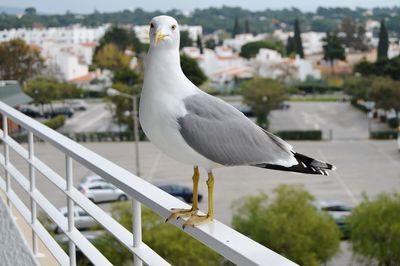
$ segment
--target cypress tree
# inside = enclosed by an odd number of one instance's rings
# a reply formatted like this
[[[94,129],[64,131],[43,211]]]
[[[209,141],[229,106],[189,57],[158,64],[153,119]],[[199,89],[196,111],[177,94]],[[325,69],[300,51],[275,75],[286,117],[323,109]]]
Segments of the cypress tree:
[[[197,37],[197,41],[196,39],[197,46],[199,49],[201,54],[203,54],[203,45],[202,40],[200,35],[198,33]]]
[[[245,21],[245,33],[250,33],[250,28],[249,21],[247,18]]]
[[[236,16],[235,18],[234,25],[232,33],[232,34],[233,39],[236,35],[241,33],[240,23],[238,17]]]
[[[389,46],[388,33],[385,25],[384,20],[381,20],[381,25],[379,35],[379,39],[377,53],[377,61],[384,60],[388,59],[387,58],[388,50]]]
[[[296,46],[295,41],[293,37],[289,36],[287,40],[286,49],[286,56],[290,57],[291,55],[296,54]]]
[[[304,58],[304,53],[302,44],[300,28],[298,19],[295,19],[294,24],[294,36],[296,52],[301,58]]]
[[[325,43],[323,46],[323,49],[324,55],[323,59],[330,62],[331,66],[331,71],[333,75],[334,72],[334,63],[336,59],[340,60],[344,60],[346,59],[345,50],[342,43],[340,39],[337,35],[337,33],[329,33],[329,31],[326,35],[326,38],[323,39]]]

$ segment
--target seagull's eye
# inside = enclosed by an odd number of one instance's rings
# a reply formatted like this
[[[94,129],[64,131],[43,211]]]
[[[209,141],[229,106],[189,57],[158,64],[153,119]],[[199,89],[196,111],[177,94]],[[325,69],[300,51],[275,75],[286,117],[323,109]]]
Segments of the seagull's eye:
[[[150,25],[150,28],[154,28],[154,24],[152,22]]]
[[[173,30],[177,29],[176,28],[176,25],[172,25],[171,28]]]

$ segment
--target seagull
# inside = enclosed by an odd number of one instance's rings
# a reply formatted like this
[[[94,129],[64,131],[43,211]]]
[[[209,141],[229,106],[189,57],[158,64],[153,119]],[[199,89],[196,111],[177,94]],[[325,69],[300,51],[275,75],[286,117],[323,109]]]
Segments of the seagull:
[[[229,104],[218,98],[205,93],[196,86],[186,77],[181,68],[179,47],[180,39],[180,32],[178,23],[173,17],[162,15],[153,18],[150,23],[150,46],[145,61],[144,82],[140,100],[139,116],[141,125],[146,135],[162,152],[180,162],[194,167],[193,182],[193,200],[191,209],[171,209],[171,213],[167,220],[182,218],[188,218],[182,226],[197,226],[211,222],[214,218],[213,197],[214,177],[212,173],[213,169],[225,166],[252,166],[276,170],[323,175],[328,175],[327,170],[333,170],[334,166],[325,162],[303,155],[294,151],[292,146],[278,137],[256,125],[241,112]],[[198,215],[198,186],[200,174],[199,168],[205,169],[208,174],[207,184],[208,192],[208,211],[206,215]]]

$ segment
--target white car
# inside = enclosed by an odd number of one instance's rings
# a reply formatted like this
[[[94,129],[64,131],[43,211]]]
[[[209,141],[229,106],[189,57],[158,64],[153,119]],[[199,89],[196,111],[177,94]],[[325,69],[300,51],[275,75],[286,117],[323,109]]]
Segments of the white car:
[[[88,229],[98,224],[96,220],[92,218],[89,214],[80,207],[75,205],[74,208],[74,219],[75,227],[78,229]],[[52,230],[56,233],[61,233],[62,231],[55,223],[51,223],[49,226],[50,230]],[[63,207],[58,210],[63,214],[64,218],[68,216],[68,211],[67,207]]]
[[[80,185],[93,183],[94,182],[106,182],[101,176],[97,175],[90,175],[85,177],[80,181]]]
[[[94,182],[83,184],[81,184],[78,189],[82,194],[83,194],[89,199],[95,203],[103,202],[120,201],[124,201],[128,199],[128,197],[125,192],[124,192],[110,183],[106,182],[96,181],[98,182]]]
[[[87,109],[88,105],[86,102],[86,101],[79,99],[72,99],[74,100],[69,100],[68,103],[70,107],[77,111],[83,111]]]

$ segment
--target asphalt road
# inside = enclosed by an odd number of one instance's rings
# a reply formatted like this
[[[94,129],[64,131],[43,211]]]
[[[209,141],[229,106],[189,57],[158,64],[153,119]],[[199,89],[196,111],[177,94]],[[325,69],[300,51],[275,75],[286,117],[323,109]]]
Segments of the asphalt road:
[[[110,130],[113,126],[111,113],[108,108],[107,104],[103,102],[88,102],[87,110],[81,111],[75,111],[75,113],[72,117],[67,119],[65,125],[58,130],[63,133],[76,132],[97,132],[106,131]]]
[[[289,110],[276,110],[272,111],[269,117],[271,123],[270,128],[271,132],[282,130],[307,130],[311,129],[322,130],[324,139],[329,139],[331,130],[333,139],[349,140],[352,139],[368,139],[369,135],[368,131],[369,123],[366,114],[356,109],[347,102],[289,102],[290,106]],[[384,130],[389,128],[385,125],[387,124],[380,123],[375,120],[370,121],[371,130]]]
[[[232,212],[236,200],[263,192],[270,194],[273,189],[280,184],[299,184],[303,186],[319,200],[327,200],[331,199],[343,201],[355,206],[361,201],[363,191],[372,198],[382,192],[392,192],[400,189],[400,156],[394,140],[386,141],[351,140],[349,141],[312,142],[291,142],[297,151],[331,162],[337,166],[337,170],[331,173],[330,177],[295,174],[268,170],[252,167],[236,167],[215,169],[215,208],[216,218],[224,223],[229,224],[231,220]],[[170,182],[191,186],[192,167],[181,164],[163,155],[150,142],[141,142],[140,147],[140,156],[142,177],[151,182]],[[134,172],[134,145],[131,141],[124,143],[86,143],[85,146],[106,158],[127,169]],[[49,165],[61,175],[65,176],[64,156],[46,143],[37,143],[35,147],[36,156]],[[40,191],[53,202],[56,207],[66,206],[65,196],[37,172],[37,185]],[[329,265],[347,265],[351,257],[347,242],[342,242],[343,252]],[[81,178],[91,173],[88,169],[74,162],[74,185],[77,186]],[[27,163],[11,152],[11,160],[27,177],[28,171]],[[203,171],[200,186],[200,192],[206,195],[206,175]],[[13,181],[13,187],[29,206],[28,199],[23,191]],[[200,205],[201,210],[206,211],[208,206],[205,199]],[[108,204],[101,205],[107,210]]]

